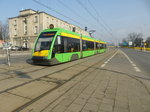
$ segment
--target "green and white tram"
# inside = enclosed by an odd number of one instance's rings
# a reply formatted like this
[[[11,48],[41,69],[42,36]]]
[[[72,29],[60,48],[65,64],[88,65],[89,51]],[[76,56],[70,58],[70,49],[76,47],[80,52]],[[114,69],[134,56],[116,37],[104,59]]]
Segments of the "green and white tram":
[[[32,55],[32,59],[34,64],[39,64],[50,65],[62,63],[78,59],[85,57],[94,55],[100,53],[102,53],[106,51],[106,45],[107,43],[90,37],[79,34],[75,32],[73,32],[60,28],[53,28],[51,29],[47,29],[42,31],[36,40]]]

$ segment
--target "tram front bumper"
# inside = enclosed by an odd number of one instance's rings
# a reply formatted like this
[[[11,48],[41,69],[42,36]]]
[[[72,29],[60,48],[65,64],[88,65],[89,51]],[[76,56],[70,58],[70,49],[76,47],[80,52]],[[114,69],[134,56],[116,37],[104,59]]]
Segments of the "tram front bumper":
[[[34,64],[47,65],[51,65],[51,60],[47,59],[47,57],[35,56],[32,57],[33,63]]]

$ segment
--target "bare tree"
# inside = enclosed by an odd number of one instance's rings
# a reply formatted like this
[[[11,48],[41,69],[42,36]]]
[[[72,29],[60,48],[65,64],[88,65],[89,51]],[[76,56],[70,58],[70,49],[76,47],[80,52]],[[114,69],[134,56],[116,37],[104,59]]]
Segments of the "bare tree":
[[[9,32],[8,29],[8,23],[7,21],[4,25],[1,21],[0,24],[0,40],[5,40],[3,41],[8,40],[9,37],[8,32]]]
[[[2,32],[3,36],[2,34],[3,40],[8,40],[9,39],[9,35],[8,22],[4,24],[3,25],[3,34]]]
[[[3,30],[2,32],[3,27],[2,26],[2,22],[0,20],[0,40],[3,40],[2,34]]]
[[[141,47],[143,40],[143,38],[139,37],[137,37],[134,42],[136,48],[137,47]]]
[[[146,42],[147,43],[146,47],[150,47],[150,37],[147,37]]]
[[[142,36],[143,38],[143,34],[141,33],[137,33],[133,32],[133,33],[128,34],[127,38],[130,42],[131,40],[133,44],[133,48],[134,46],[139,47],[140,47],[143,40]]]

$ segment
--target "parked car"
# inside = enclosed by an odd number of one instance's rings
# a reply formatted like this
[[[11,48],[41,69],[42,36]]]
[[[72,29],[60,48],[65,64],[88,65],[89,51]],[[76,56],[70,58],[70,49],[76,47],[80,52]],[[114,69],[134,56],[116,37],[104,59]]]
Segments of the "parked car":
[[[12,46],[11,49],[13,51],[19,51],[23,49],[19,46]]]
[[[22,46],[21,48],[24,52],[24,50],[28,50],[30,49]]]
[[[4,50],[9,49],[11,49],[11,46],[4,46],[2,49]]]

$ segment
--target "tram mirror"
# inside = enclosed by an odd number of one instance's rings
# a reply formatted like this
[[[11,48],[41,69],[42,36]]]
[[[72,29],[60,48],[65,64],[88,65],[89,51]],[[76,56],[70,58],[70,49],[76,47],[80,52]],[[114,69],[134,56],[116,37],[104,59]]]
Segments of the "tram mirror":
[[[61,37],[59,36],[57,36],[57,42],[59,46],[61,43]]]

